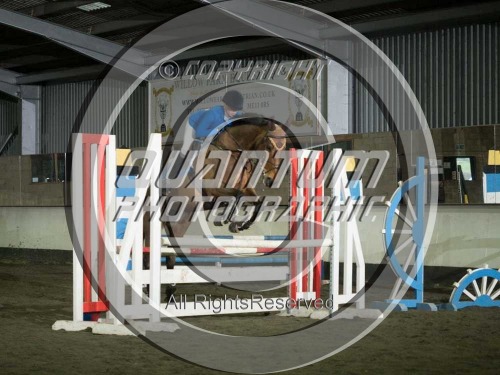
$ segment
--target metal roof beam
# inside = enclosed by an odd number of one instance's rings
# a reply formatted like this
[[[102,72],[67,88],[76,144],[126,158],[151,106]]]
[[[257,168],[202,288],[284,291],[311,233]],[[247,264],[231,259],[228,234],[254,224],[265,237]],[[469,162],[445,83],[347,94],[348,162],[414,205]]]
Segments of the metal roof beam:
[[[17,97],[20,91],[20,87],[19,86],[3,82],[0,82],[0,91],[12,96]]]
[[[0,50],[1,58],[3,62],[5,62],[11,59],[16,59],[21,57],[28,56],[40,55],[45,56],[60,57],[62,48],[50,43],[49,42],[39,44],[26,46],[18,48],[13,48],[5,50]]]
[[[243,43],[233,43],[220,46],[201,47],[188,50],[183,52],[174,59],[179,60],[183,60],[201,58],[208,56],[213,56],[217,55],[241,52],[251,50],[255,50],[261,48],[266,48],[284,46],[282,45],[286,42],[274,39],[268,40],[246,41]],[[145,60],[146,64],[151,65],[156,63],[172,52],[171,50],[165,50],[163,54],[161,50],[157,50],[155,55],[150,57]]]
[[[18,84],[26,85],[30,85],[38,83],[43,82],[54,80],[74,78],[81,78],[94,77],[98,75],[104,71],[105,66],[101,65],[91,65],[91,66],[68,69],[64,69],[55,71],[40,73],[25,75],[22,76],[17,79]]]
[[[131,18],[122,20],[110,21],[94,25],[88,26],[88,33],[93,35],[97,35],[110,33],[137,28],[145,26],[157,24],[165,19],[159,17],[155,18],[144,19],[144,17],[135,17]]]
[[[262,30],[270,36],[291,35],[295,34],[300,35],[296,40],[310,40],[312,46],[318,41],[319,29],[324,28],[324,23],[311,19],[304,18],[283,9],[279,9],[264,3],[241,1],[228,2],[222,1],[206,1],[220,10],[229,14],[243,22],[251,25],[258,29]],[[258,13],[259,17],[251,17],[247,15]],[[297,25],[300,25],[300,30],[297,30]]]
[[[95,64],[95,62],[90,59],[85,58],[85,59],[75,53],[72,57],[61,59],[47,59],[44,61],[38,61],[38,62],[31,60],[25,62],[19,61],[7,67],[8,69],[13,70],[24,75],[27,74],[34,74],[49,71],[53,71],[65,68],[68,69],[75,67],[82,67]]]
[[[325,23],[321,19],[307,18],[300,14],[294,14],[299,9],[290,4],[289,9],[283,8],[282,4],[270,5],[265,3],[244,1],[204,0],[204,3],[209,4],[240,21],[249,25],[260,31],[263,35],[280,37],[287,34],[287,42],[297,48],[320,58],[322,53],[318,49],[320,42],[320,30],[325,27]],[[248,14],[258,14],[258,16],[253,17]],[[311,13],[313,17],[316,15]],[[297,40],[301,40],[300,44]]]
[[[171,45],[183,45],[183,39],[187,40],[185,45],[189,45],[189,41],[199,35],[204,35],[209,41],[212,34],[218,37],[228,28],[228,37],[235,33],[242,24],[256,30],[254,36],[264,36],[280,38],[282,44],[286,43],[298,49],[305,51],[313,56],[323,57],[323,51],[328,41],[320,40],[319,32],[327,26],[322,16],[310,11],[304,15],[298,7],[281,3],[273,5],[258,2],[240,1],[204,1],[226,16],[224,24],[219,20],[217,12],[207,12],[207,17],[217,20],[222,28],[211,34],[209,28],[206,24],[192,24],[187,31],[176,29],[174,33],[162,35],[162,29],[156,34],[154,30],[149,36],[146,47],[154,51],[154,55],[145,60],[147,65],[152,64],[174,52]],[[244,43],[236,42],[231,45],[223,45],[198,48],[183,52],[179,59],[187,59],[224,54],[267,47],[281,44],[275,40],[273,41],[258,41],[251,45],[246,40]],[[164,46],[166,38],[168,42],[165,47],[156,49],[154,48],[162,42]],[[246,30],[242,35],[249,35]],[[214,25],[210,21],[207,25]],[[286,34],[286,40],[282,38]]]
[[[10,84],[16,84],[16,79],[20,76],[22,76],[20,74],[6,69],[0,68],[0,82],[2,82]]]
[[[70,29],[45,21],[4,9],[0,9],[0,23],[44,37],[106,64],[117,63],[116,67],[129,73],[135,75],[141,74],[144,70],[142,66],[145,58],[148,54],[135,49],[128,49],[125,58],[115,62],[116,57],[122,53],[124,46],[109,41],[105,39],[90,35]]]

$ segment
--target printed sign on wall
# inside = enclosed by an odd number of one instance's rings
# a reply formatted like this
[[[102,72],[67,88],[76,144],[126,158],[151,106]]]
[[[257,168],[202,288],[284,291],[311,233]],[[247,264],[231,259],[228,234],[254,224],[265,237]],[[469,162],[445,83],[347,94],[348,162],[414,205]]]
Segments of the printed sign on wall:
[[[288,126],[296,136],[320,134],[317,118],[321,113],[321,81],[327,75],[323,71],[323,63],[319,60],[304,60],[283,62],[271,64],[267,61],[250,64],[244,68],[227,69],[227,64],[213,62],[209,69],[201,73],[193,74],[194,68],[188,66],[183,73],[174,79],[159,78],[150,82],[151,123],[150,132],[162,132],[165,137],[173,132],[176,124],[180,124],[178,131],[182,133],[191,113],[222,104],[222,98],[227,90],[238,90],[244,97],[244,114],[253,113],[274,119]],[[174,143],[182,142],[183,134],[173,134],[175,139]],[[205,68],[198,65],[198,72]]]

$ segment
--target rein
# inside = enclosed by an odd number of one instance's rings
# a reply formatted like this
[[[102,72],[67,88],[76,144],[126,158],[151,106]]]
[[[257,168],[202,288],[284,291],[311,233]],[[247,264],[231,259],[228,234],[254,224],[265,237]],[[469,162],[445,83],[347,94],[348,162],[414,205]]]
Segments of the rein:
[[[236,150],[232,150],[227,148],[224,146],[218,144],[212,143],[212,146],[216,147],[221,150],[235,152],[243,152],[243,148],[230,132],[228,131],[226,127],[223,130],[216,135],[215,140],[218,140],[219,136],[224,132],[228,134],[232,140],[236,145],[238,147]]]

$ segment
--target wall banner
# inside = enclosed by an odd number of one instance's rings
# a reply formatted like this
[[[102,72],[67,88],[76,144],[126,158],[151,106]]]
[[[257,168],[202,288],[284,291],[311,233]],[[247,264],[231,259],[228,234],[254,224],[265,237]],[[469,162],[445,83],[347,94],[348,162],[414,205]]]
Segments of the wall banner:
[[[230,69],[227,64],[214,62],[201,62],[196,66],[198,73],[193,75],[194,67],[188,65],[186,69],[174,79],[161,78],[150,81],[150,132],[162,132],[165,138],[172,133],[175,125],[182,121],[177,134],[173,134],[174,144],[182,143],[185,126],[190,113],[222,104],[222,97],[228,89],[240,91],[244,98],[243,113],[253,113],[274,119],[286,125],[296,136],[315,135],[320,134],[319,124],[317,120],[322,108],[321,94],[322,80],[326,78],[326,69],[322,60],[303,60],[274,63],[266,61],[253,63],[248,61],[246,66]]]

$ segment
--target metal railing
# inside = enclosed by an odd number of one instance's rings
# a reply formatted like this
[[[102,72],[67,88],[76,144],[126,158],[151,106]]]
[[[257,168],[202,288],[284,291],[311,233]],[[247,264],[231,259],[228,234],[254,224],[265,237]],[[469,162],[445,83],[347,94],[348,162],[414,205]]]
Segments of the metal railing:
[[[0,156],[1,156],[11,147],[14,142],[15,137],[18,135],[18,127],[17,127],[7,136],[6,140],[3,143],[0,148]]]

